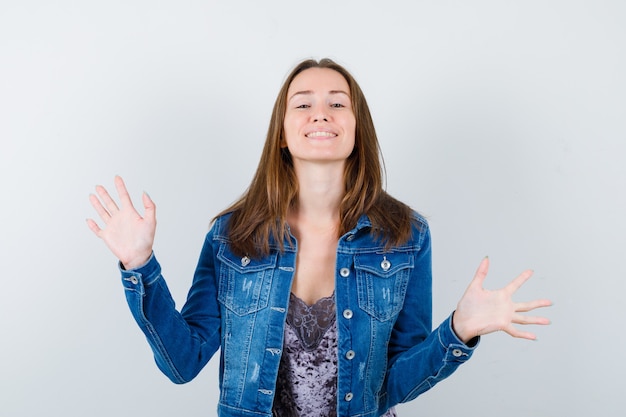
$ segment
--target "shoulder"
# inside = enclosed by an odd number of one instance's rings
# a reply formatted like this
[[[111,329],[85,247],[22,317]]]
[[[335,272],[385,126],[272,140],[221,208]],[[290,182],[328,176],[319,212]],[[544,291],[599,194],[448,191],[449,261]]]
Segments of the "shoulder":
[[[215,240],[225,241],[228,240],[228,231],[229,221],[232,215],[232,212],[227,212],[217,215],[212,221],[210,228],[209,235]]]
[[[422,215],[416,211],[412,210],[411,215],[411,240],[415,242],[419,248],[430,244],[430,231],[428,222],[426,218]]]
[[[427,229],[429,226],[426,217],[414,210],[411,210],[411,220],[412,224],[419,228],[422,227]]]

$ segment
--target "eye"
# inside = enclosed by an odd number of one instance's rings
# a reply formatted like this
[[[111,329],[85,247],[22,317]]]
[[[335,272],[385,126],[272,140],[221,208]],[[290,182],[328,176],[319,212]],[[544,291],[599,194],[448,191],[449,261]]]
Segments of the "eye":
[[[342,108],[347,107],[343,104],[341,103],[335,103],[331,104],[331,107],[334,108]]]
[[[301,104],[295,107],[298,109],[305,109],[310,107],[310,105],[306,104]]]

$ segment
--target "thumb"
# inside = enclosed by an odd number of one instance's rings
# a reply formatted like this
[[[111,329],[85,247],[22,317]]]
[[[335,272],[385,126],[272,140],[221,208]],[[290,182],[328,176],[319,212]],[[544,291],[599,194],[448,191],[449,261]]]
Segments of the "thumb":
[[[156,219],[156,206],[155,204],[150,197],[146,192],[143,192],[142,196],[142,200],[144,207],[144,218],[149,221],[154,223]]]
[[[478,267],[471,283],[471,285],[476,285],[482,287],[485,279],[488,273],[489,267],[489,258],[486,256],[481,262]]]

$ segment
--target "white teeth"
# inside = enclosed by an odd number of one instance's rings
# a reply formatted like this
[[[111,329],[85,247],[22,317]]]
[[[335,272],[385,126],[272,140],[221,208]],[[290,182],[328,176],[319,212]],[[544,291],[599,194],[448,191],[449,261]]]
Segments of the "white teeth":
[[[336,135],[336,134],[329,132],[320,131],[316,132],[312,132],[306,135],[308,137],[335,137]]]

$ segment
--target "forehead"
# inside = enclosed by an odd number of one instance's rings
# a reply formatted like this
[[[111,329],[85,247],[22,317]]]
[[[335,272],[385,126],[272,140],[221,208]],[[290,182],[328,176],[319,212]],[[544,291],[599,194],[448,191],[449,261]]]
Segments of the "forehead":
[[[309,68],[298,74],[292,81],[287,92],[289,97],[295,93],[303,91],[317,92],[342,91],[348,94],[350,93],[348,83],[344,77],[338,72],[332,69],[326,68]]]

